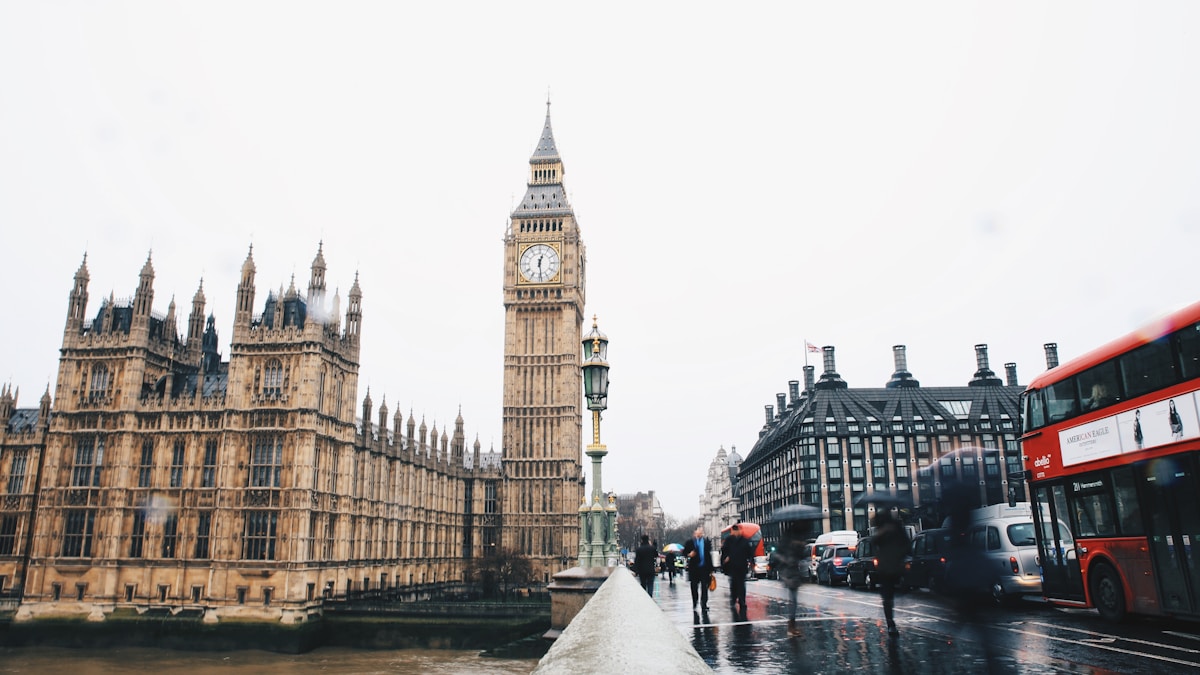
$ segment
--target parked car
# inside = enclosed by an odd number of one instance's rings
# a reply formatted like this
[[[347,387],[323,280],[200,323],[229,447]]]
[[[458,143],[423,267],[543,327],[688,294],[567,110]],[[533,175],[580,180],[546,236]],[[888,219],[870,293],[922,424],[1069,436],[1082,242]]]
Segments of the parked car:
[[[934,528],[917,533],[913,540],[909,564],[901,585],[908,588],[927,588],[932,591],[938,592],[944,581],[947,554],[950,547],[950,530],[945,528]]]
[[[874,591],[877,582],[871,577],[875,570],[876,562],[874,550],[874,544],[871,537],[865,537],[858,540],[852,559],[847,566],[846,581],[848,586],[853,589],[862,586]]]
[[[817,583],[817,567],[826,549],[832,545],[854,546],[859,538],[856,531],[848,530],[837,530],[819,535],[814,541],[808,551],[809,571],[808,579]]]
[[[817,582],[832,586],[846,581],[847,568],[854,554],[855,548],[851,546],[829,545],[824,550],[820,561],[817,567]]]

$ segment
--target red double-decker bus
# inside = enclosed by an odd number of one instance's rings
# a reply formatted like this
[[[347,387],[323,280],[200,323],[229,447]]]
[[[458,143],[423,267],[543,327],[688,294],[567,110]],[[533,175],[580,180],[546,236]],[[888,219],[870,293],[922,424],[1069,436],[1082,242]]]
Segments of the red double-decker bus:
[[[1033,508],[1045,598],[1056,604],[1096,608],[1103,617],[1118,621],[1128,613],[1200,619],[1200,314],[1200,302],[1040,375],[1031,382],[1022,397],[1022,448]]]

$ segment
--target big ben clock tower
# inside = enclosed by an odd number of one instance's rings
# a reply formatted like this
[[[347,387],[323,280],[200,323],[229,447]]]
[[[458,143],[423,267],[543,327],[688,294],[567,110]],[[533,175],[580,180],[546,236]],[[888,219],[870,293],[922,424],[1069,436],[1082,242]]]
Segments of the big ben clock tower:
[[[552,574],[574,564],[578,551],[578,507],[583,494],[581,440],[582,429],[580,347],[585,295],[585,248],[563,184],[564,166],[554,143],[548,101],[545,125],[530,162],[526,194],[511,215],[505,238],[504,308],[505,314],[503,439],[502,458],[504,477],[502,546],[530,557],[534,578],[547,582]]]

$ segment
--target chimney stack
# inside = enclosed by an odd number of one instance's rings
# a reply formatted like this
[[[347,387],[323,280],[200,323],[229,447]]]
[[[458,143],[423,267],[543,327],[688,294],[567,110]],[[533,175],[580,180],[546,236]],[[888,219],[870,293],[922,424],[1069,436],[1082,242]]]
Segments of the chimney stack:
[[[795,380],[788,381],[789,389],[790,403],[792,407],[797,406],[800,398],[799,385],[799,381]]]
[[[772,424],[774,420],[774,407],[770,405],[764,406],[765,412],[765,422],[768,426]]]
[[[919,387],[919,381],[913,379],[911,373],[907,370],[906,347],[903,345],[894,345],[893,350],[895,369],[890,381],[886,383],[885,388],[915,387]]]
[[[1046,343],[1044,346],[1047,370],[1052,369],[1059,365],[1059,359],[1056,343]]]
[[[814,389],[815,375],[815,366],[809,365],[805,365],[803,369],[804,373],[804,389],[806,392],[810,392]]]
[[[824,371],[820,379],[814,386],[818,389],[844,389],[848,388],[848,384],[840,378],[836,371],[834,350],[833,346],[823,346],[823,359]]]
[[[977,344],[975,346],[977,365],[977,370],[973,378],[968,384],[968,386],[995,386],[1003,383],[988,366],[987,344]]]
[[[1007,386],[1019,386],[1017,375],[1017,366],[1015,362],[1011,362],[1004,365],[1006,374]]]
[[[786,409],[787,402],[785,393],[777,393],[777,408],[779,412],[779,417],[781,420],[784,416]]]

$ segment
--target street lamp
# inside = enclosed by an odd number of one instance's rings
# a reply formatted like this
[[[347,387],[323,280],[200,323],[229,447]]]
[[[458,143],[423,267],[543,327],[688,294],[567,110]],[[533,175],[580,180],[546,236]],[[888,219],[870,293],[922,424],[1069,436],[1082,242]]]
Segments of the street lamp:
[[[601,475],[601,463],[608,450],[601,442],[600,431],[601,411],[606,410],[609,384],[609,366],[606,360],[608,339],[599,329],[594,315],[592,329],[582,340],[584,361],[582,368],[585,395],[588,409],[592,412],[593,426],[593,442],[587,446],[586,453],[592,460],[592,490],[590,509],[586,500],[580,507],[580,565],[584,567],[601,567],[616,562],[616,546],[614,528],[616,511],[614,503],[605,504]]]

